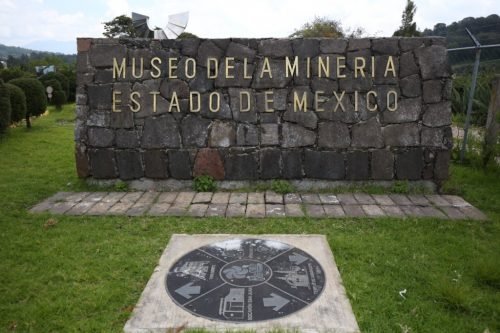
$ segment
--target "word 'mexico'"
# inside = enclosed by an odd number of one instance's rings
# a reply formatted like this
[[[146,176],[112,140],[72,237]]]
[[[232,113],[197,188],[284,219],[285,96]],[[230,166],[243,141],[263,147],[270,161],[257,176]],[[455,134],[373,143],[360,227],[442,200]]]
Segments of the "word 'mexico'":
[[[198,70],[197,66],[202,65],[206,67],[206,74],[207,78],[212,79],[219,77],[222,66],[224,69],[223,74],[225,79],[234,79],[236,74],[236,61],[234,57],[226,57],[220,62],[218,58],[208,57],[205,63],[200,64],[193,58],[186,58],[182,66],[177,57],[170,57],[166,59],[166,73],[163,73],[163,60],[158,57],[153,57],[150,62],[151,71],[150,74],[152,78],[160,78],[166,74],[166,78],[173,79],[178,78],[178,71],[181,70],[186,78],[191,79],[196,76]],[[347,77],[345,73],[346,65],[346,57],[342,56],[319,56],[315,65],[318,77],[331,77],[332,73],[336,74],[336,78],[342,79]],[[143,77],[144,73],[144,58],[137,59],[133,57],[128,65],[126,58],[122,58],[120,62],[113,58],[113,78],[126,79],[126,67],[131,64],[132,71],[131,73],[132,77],[138,79]],[[309,57],[305,57],[305,61],[299,61],[299,56],[293,57],[285,57],[284,66],[280,70],[285,72],[285,77],[299,77],[301,72],[300,67],[305,65],[305,76],[309,79],[312,75],[313,60]],[[367,58],[363,57],[355,57],[353,62],[354,78],[362,77],[366,77],[369,69],[367,64],[370,63],[371,73],[371,77],[375,78],[376,61],[374,56]],[[268,57],[264,57],[261,68],[255,73],[261,78],[272,78],[276,69],[272,67]],[[385,62],[384,77],[388,77],[390,73],[392,77],[396,77],[396,73],[395,64],[392,56],[388,56]],[[252,79],[252,68],[247,58],[243,58],[243,79]]]

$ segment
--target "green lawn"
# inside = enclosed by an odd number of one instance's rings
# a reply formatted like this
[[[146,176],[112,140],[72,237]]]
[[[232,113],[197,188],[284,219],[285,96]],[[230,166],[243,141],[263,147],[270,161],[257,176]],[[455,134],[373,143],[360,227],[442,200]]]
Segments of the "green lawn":
[[[62,112],[53,112],[34,121],[32,129],[12,128],[0,143],[0,332],[120,332],[172,233],[306,233],[325,234],[334,253],[358,322],[363,332],[487,332],[499,332],[500,323],[500,172],[487,173],[462,166],[453,166],[451,179],[446,186],[448,190],[462,195],[490,217],[489,222],[383,218],[377,219],[267,219],[263,220],[227,219],[92,217],[51,216],[47,214],[33,215],[26,212],[31,206],[57,191],[66,190],[81,190],[88,187],[75,176],[73,152],[73,106],[66,106]],[[404,299],[398,294],[403,289],[407,290]]]

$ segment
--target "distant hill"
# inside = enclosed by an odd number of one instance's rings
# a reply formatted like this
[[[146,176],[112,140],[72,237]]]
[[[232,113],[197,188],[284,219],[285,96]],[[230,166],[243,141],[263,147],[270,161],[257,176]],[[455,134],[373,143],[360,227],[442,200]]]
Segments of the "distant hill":
[[[478,39],[480,43],[485,45],[490,44],[500,44],[500,16],[494,14],[487,17],[481,17],[475,18],[471,17],[467,17],[458,22],[454,22],[449,25],[442,23],[437,23],[433,29],[425,29],[422,34],[425,36],[440,36],[447,37],[448,48],[455,48],[459,47],[472,46],[473,44],[464,28],[468,28],[474,36]]]
[[[26,54],[30,54],[37,51],[20,47],[12,46],[8,46],[1,44],[0,45],[0,59],[6,59],[9,57],[7,56],[12,56],[16,58],[21,57],[21,56]]]
[[[44,51],[36,50],[22,47],[12,46],[8,46],[0,43],[0,59],[6,59],[10,56],[15,58],[19,58],[24,55],[29,55],[36,54],[42,56],[73,56],[73,54],[64,53],[58,52]],[[38,48],[36,43],[31,43],[37,48]]]
[[[467,17],[457,22],[454,22],[449,25],[442,23],[436,24],[433,29],[425,29],[422,33],[423,36],[441,36],[447,38],[447,48],[456,48],[474,46],[473,42],[465,30],[467,28],[478,40],[483,45],[500,44],[500,16],[494,14],[486,17]],[[449,52],[449,60],[455,73],[470,73],[473,65],[475,54],[474,50],[467,51],[459,51]],[[481,52],[481,71],[500,73],[500,47],[484,49]]]
[[[66,64],[70,65],[76,63],[76,54],[67,54],[43,51],[39,51],[26,48],[19,47],[13,46],[7,46],[0,43],[0,60],[7,60],[8,65],[9,67],[20,66],[26,70],[26,66],[30,63],[33,65],[43,65],[43,63],[32,63],[32,62],[41,61],[39,60],[48,58],[53,59],[49,64]]]

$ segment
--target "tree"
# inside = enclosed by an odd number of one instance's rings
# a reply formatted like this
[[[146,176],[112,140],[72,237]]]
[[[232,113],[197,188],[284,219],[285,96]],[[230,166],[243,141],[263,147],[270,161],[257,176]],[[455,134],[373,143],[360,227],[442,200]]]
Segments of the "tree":
[[[340,22],[335,20],[329,19],[325,17],[315,17],[313,21],[305,23],[300,29],[294,31],[289,37],[300,37],[304,38],[311,37],[322,37],[339,38],[344,37],[344,33],[342,28]]]
[[[64,92],[66,96],[68,96],[70,91],[69,90],[69,81],[67,77],[64,74],[56,72],[52,72],[50,73],[45,74],[38,78],[44,85],[46,87],[51,84],[48,84],[45,82],[49,81],[55,81],[59,82],[60,86],[58,89],[62,89]],[[55,86],[54,88],[53,86],[54,90],[56,90]]]
[[[10,124],[11,118],[11,108],[9,91],[1,78],[0,81],[0,134],[4,133],[7,129]]]
[[[413,22],[414,17],[417,8],[415,4],[412,0],[407,0],[407,3],[402,15],[402,23],[399,29],[394,32],[393,36],[406,37],[414,37],[422,35],[417,29],[416,22]]]
[[[45,89],[43,85],[39,80],[31,78],[18,78],[8,82],[17,86],[22,89],[25,94],[27,106],[26,119],[27,128],[31,128],[30,117],[33,116],[37,116],[42,114],[45,112],[47,105],[47,98],[45,93]]]
[[[183,32],[176,38],[181,39],[198,38],[199,38],[198,36],[189,32]]]
[[[67,99],[65,92],[62,90],[55,90],[52,94],[52,104],[54,104],[57,110],[61,110],[62,109],[62,105],[66,103]]]
[[[17,67],[12,67],[14,68],[9,68],[1,69],[0,72],[0,78],[4,80],[4,82],[7,82],[13,79],[21,77],[27,76],[30,74]]]
[[[5,83],[10,95],[11,111],[11,123],[15,123],[19,122],[25,118],[27,106],[26,105],[26,97],[22,89],[10,83]]]
[[[129,37],[131,38],[136,37],[132,19],[125,15],[121,15],[116,17],[112,20],[108,22],[103,22],[105,31],[103,35],[109,38],[122,37]]]

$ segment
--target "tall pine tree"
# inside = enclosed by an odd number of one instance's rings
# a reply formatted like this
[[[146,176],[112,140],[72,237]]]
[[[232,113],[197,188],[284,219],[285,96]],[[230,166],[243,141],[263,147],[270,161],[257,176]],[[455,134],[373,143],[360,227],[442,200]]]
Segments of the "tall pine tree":
[[[393,36],[406,37],[417,37],[422,34],[417,30],[416,22],[413,22],[414,17],[417,8],[415,4],[412,0],[407,0],[407,3],[402,15],[402,22],[401,26],[398,30],[394,32]]]

